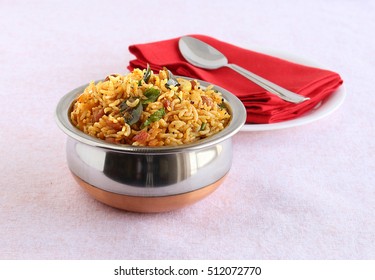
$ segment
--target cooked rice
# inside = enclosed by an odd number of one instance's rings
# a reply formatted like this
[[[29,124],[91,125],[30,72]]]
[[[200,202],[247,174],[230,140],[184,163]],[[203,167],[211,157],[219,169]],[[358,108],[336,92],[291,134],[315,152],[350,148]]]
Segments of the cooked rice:
[[[73,106],[71,114],[71,121],[79,129],[85,133],[112,143],[137,145],[138,146],[156,146],[177,145],[190,143],[217,133],[225,128],[231,118],[220,92],[213,90],[213,86],[202,88],[198,81],[177,78],[179,85],[170,85],[169,74],[166,69],[156,74],[149,70],[136,69],[127,75],[120,75],[116,74],[110,75],[103,81],[97,83],[91,82],[77,99]],[[155,101],[150,95],[159,93]],[[136,112],[140,113],[138,118]]]

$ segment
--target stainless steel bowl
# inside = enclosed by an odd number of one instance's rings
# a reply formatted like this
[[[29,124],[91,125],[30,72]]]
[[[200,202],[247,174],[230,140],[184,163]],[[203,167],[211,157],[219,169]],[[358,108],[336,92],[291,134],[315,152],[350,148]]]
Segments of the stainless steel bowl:
[[[246,119],[246,111],[241,101],[234,95],[222,88],[215,86],[215,89],[221,92],[231,112],[231,119],[227,127],[217,134],[194,143],[176,146],[154,147],[140,147],[128,145],[111,144],[83,133],[72,124],[69,117],[73,103],[78,95],[82,93],[87,85],[83,85],[62,97],[57,106],[55,115],[57,124],[68,136],[66,151],[68,165],[74,177],[83,188],[96,199],[113,207],[136,212],[158,212],[174,210],[191,204],[205,197],[211,193],[219,186],[230,169],[232,161],[232,142],[231,137],[240,130]],[[200,81],[202,86],[209,86],[208,82]]]

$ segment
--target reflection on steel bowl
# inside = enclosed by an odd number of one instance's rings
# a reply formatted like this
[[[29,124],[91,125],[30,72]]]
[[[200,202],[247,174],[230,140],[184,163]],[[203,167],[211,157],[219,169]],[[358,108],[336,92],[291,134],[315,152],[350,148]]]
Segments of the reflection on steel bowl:
[[[96,199],[110,206],[134,212],[160,212],[178,209],[196,202],[213,192],[223,181],[231,166],[232,160],[232,136],[239,131],[245,122],[246,116],[245,108],[239,99],[224,89],[214,86],[215,90],[221,92],[231,116],[229,121],[225,128],[218,133],[194,142],[180,145],[158,146],[153,147],[111,143],[86,134],[77,128],[70,120],[70,114],[75,100],[88,85],[84,85],[66,94],[59,102],[56,109],[56,121],[58,125],[68,136],[66,151],[69,168],[77,182],[91,195]],[[209,86],[208,82],[198,81],[203,86]]]

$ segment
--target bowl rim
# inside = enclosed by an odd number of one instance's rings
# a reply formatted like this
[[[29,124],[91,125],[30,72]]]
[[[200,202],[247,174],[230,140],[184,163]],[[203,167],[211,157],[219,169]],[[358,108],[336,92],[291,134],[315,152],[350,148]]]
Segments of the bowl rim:
[[[238,132],[245,123],[246,119],[246,110],[242,102],[233,94],[223,88],[202,80],[183,76],[175,76],[177,77],[192,80],[196,80],[204,87],[211,85],[213,85],[213,89],[221,92],[224,99],[229,106],[231,117],[230,121],[224,129],[217,133],[208,137],[191,143],[179,145],[161,146],[154,147],[146,146],[137,146],[122,144],[109,143],[90,135],[86,134],[77,128],[71,123],[69,114],[72,105],[75,100],[89,84],[89,83],[80,86],[72,90],[63,96],[59,101],[56,107],[55,114],[55,120],[59,128],[70,137],[82,143],[92,146],[109,150],[120,152],[145,153],[157,154],[164,153],[174,153],[200,149],[215,145],[229,138]],[[99,82],[100,80],[94,82]]]

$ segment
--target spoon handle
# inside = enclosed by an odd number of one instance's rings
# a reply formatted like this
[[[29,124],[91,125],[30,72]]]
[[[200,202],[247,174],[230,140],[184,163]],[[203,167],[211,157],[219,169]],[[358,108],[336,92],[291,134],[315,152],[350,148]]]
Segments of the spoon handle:
[[[282,99],[289,102],[295,103],[297,104],[310,99],[309,97],[305,97],[290,91],[263,78],[239,66],[235,64],[227,64],[226,66],[237,72],[268,91],[278,96]]]

